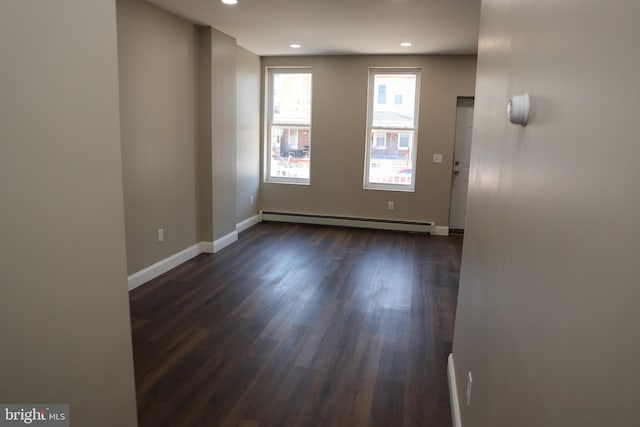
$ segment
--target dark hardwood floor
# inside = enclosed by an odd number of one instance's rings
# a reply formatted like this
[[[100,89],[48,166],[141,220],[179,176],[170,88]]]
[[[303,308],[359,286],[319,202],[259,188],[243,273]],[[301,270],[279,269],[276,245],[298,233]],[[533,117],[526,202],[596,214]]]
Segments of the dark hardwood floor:
[[[242,233],[238,242],[214,255],[203,254],[130,293],[139,424],[143,426],[422,426],[451,427],[446,367],[452,339],[462,241],[462,237],[440,237],[394,232],[267,223],[259,224]]]

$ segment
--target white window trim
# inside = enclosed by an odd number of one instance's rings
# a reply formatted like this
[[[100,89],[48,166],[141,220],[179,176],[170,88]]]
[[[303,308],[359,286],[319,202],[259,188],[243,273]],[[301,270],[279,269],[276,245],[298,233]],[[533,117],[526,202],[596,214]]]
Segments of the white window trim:
[[[366,139],[365,148],[365,160],[363,182],[363,188],[367,190],[379,190],[405,192],[415,192],[416,176],[416,166],[418,142],[419,116],[421,68],[369,68],[369,75],[367,105]],[[408,74],[415,74],[416,80],[414,110],[414,128],[373,128],[373,113],[377,96],[375,89],[375,74]],[[370,157],[372,140],[371,135],[375,131],[398,132],[413,132],[413,136],[411,146],[413,145],[411,171],[412,169],[412,177],[410,185],[402,184],[393,184],[369,183],[369,177],[371,160]]]
[[[265,68],[265,90],[264,94],[265,98],[264,124],[264,171],[263,182],[267,184],[273,183],[278,184],[310,185],[312,162],[309,163],[309,178],[300,178],[271,176],[271,141],[272,129],[274,126],[279,127],[305,129],[308,127],[299,123],[285,123],[283,122],[273,123],[273,100],[272,93],[274,73],[309,73],[312,77],[310,100],[312,105],[310,122],[308,126],[310,138],[312,134],[313,108],[313,77],[312,68],[307,66],[297,66],[287,67],[269,66]]]

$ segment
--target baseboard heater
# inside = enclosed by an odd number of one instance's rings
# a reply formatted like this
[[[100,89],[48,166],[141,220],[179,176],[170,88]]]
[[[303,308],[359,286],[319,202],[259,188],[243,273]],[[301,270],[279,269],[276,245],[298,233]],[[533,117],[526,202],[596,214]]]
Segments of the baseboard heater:
[[[378,219],[339,216],[277,212],[269,211],[259,211],[259,220],[262,222],[281,222],[296,223],[350,227],[414,232],[419,233],[432,234],[435,223],[430,222],[424,222]]]

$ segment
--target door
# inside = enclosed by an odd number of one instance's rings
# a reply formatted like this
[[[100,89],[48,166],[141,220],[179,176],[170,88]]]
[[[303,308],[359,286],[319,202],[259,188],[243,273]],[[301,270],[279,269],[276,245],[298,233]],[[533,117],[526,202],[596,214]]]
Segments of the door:
[[[469,174],[469,169],[473,120],[474,102],[474,98],[458,98],[457,105],[452,179],[449,220],[449,230],[464,230]]]

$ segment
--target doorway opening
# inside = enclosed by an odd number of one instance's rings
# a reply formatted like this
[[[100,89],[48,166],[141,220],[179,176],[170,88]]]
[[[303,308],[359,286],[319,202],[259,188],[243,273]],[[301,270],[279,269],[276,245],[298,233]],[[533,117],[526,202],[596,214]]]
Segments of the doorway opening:
[[[470,97],[458,97],[457,101],[454,149],[449,217],[449,232],[453,234],[463,233],[465,228],[467,196],[469,177],[469,169],[473,123],[474,103],[474,98]]]

